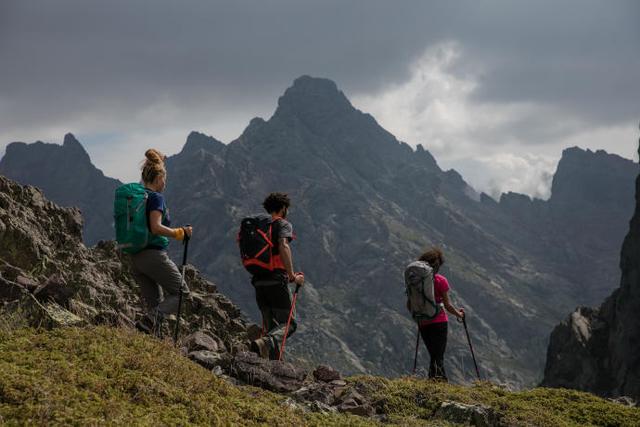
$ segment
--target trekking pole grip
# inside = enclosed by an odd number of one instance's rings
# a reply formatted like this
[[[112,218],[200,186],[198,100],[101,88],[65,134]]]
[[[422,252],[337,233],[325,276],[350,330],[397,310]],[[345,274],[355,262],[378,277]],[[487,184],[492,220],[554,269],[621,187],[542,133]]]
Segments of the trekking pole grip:
[[[190,240],[190,236],[188,236],[185,229],[183,241],[184,249],[182,267],[183,265],[183,270],[186,264],[188,251],[188,245]],[[187,223],[186,227],[190,227],[192,225],[188,224]],[[183,229],[184,231],[184,226]]]

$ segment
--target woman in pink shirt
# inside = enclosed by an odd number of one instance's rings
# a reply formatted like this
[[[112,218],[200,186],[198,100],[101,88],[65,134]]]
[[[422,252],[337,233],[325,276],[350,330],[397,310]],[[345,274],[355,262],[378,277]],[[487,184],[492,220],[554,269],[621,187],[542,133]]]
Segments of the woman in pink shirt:
[[[432,248],[420,256],[419,260],[427,263],[433,268],[434,274],[434,283],[435,299],[437,304],[441,304],[446,310],[442,310],[434,319],[421,321],[419,326],[421,335],[430,355],[429,378],[434,378],[441,379],[446,381],[447,379],[444,367],[444,355],[446,347],[448,330],[448,317],[446,311],[461,319],[465,316],[463,308],[457,309],[450,303],[448,292],[450,288],[447,280],[443,275],[437,274],[444,261],[443,255],[441,250],[437,248]]]

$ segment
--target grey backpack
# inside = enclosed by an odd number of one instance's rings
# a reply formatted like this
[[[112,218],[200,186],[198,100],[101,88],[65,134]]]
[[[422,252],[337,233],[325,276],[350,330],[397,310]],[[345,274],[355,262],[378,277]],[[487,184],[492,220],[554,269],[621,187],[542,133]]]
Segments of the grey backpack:
[[[428,263],[421,261],[414,261],[407,266],[404,273],[405,284],[408,301],[408,307],[414,320],[418,321],[425,320],[432,320],[439,314],[442,309],[441,304],[435,303],[434,274],[433,269]]]

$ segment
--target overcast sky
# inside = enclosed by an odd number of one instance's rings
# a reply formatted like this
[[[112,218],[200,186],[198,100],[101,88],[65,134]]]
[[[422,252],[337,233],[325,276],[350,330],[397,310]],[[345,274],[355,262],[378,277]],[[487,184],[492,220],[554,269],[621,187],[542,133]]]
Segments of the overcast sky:
[[[95,164],[109,176],[135,181],[144,148],[155,146],[170,155],[180,150],[190,130],[198,130],[226,142],[236,139],[252,117],[270,118],[278,98],[296,77],[305,74],[333,79],[358,109],[371,113],[386,129],[410,145],[422,144],[432,152],[443,168],[456,168],[474,187],[492,194],[511,190],[541,197],[549,196],[549,180],[564,147],[573,146],[604,150],[637,160],[640,113],[640,2],[636,1],[375,1],[286,0],[174,1],[7,0],[0,2],[0,154],[11,141],[60,143],[66,131],[74,133],[87,149]]]

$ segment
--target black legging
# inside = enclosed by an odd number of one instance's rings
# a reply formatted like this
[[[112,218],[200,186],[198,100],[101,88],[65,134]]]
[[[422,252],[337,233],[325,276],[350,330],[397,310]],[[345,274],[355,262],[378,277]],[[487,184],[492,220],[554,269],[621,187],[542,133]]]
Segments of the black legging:
[[[448,322],[440,322],[424,326],[420,328],[421,335],[424,342],[430,355],[429,378],[447,379],[444,367],[444,355],[447,342],[448,326]]]

